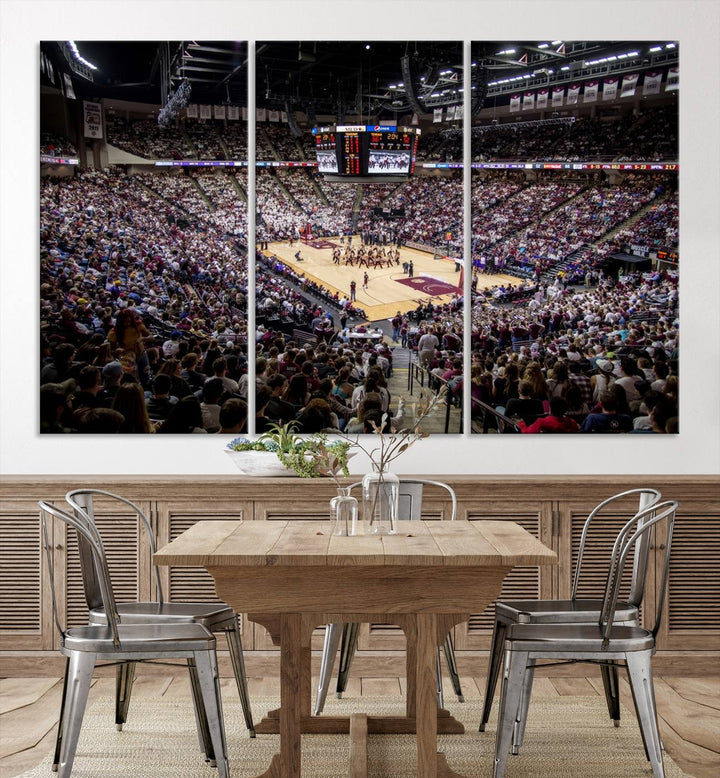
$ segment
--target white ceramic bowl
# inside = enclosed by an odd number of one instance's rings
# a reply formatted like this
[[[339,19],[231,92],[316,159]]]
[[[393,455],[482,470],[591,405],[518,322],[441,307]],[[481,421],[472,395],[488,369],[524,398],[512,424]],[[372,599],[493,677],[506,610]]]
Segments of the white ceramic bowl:
[[[295,476],[294,471],[285,467],[280,461],[274,452],[262,451],[235,451],[226,449],[226,453],[230,456],[236,467],[244,474],[259,477],[282,477]]]

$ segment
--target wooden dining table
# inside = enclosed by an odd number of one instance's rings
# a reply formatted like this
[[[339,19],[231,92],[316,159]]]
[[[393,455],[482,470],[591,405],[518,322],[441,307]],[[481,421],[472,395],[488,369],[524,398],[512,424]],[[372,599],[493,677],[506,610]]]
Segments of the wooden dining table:
[[[349,733],[351,740],[349,775],[366,776],[368,733],[416,733],[417,778],[458,777],[437,749],[437,733],[463,733],[463,725],[437,705],[437,651],[454,625],[467,620],[498,598],[504,578],[513,567],[557,564],[557,554],[513,521],[400,521],[395,535],[334,536],[329,523],[303,520],[247,521],[200,521],[154,555],[155,565],[204,566],[214,579],[218,597],[239,612],[246,612],[250,620],[266,627],[280,648],[281,706],[256,725],[256,733],[280,733],[280,750],[260,778],[301,778],[301,733]],[[407,687],[405,716],[311,715],[311,634],[316,627],[330,622],[365,622],[397,624],[407,637]]]

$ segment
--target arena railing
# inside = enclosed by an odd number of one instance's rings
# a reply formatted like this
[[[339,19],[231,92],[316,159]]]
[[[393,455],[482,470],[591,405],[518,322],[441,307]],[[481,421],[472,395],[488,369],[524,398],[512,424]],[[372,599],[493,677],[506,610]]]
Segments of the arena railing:
[[[408,367],[408,393],[412,395],[414,390],[414,382],[419,382],[421,387],[424,387],[426,371],[420,366],[418,362],[413,359],[413,355],[411,355]]]
[[[498,434],[522,433],[517,422],[501,413],[491,406],[477,399],[472,400],[473,409],[479,408],[483,414],[481,418],[473,421],[471,426],[474,433],[483,433],[487,429],[486,418],[489,414],[491,421],[495,423]]]

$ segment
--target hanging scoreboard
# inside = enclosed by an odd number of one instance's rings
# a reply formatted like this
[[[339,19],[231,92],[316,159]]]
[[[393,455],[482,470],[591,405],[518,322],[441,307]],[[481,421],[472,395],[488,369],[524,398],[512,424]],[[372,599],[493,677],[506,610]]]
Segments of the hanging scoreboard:
[[[316,153],[318,164],[318,168],[320,172],[337,174],[338,172],[336,145],[336,133],[324,127],[324,131],[315,134]]]
[[[312,130],[315,137],[318,166],[319,172],[351,177],[356,176],[407,176],[414,173],[420,129],[416,127],[398,127],[394,125],[338,125],[334,127],[319,127]]]

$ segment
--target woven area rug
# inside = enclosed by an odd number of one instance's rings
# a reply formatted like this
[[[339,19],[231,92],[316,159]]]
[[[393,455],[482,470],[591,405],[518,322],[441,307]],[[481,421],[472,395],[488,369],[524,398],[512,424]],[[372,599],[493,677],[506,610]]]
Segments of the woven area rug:
[[[506,778],[646,778],[653,774],[645,757],[635,717],[623,708],[621,728],[612,727],[602,697],[539,697],[531,703],[524,745],[519,756],[509,756]],[[73,768],[73,778],[117,778],[125,775],[140,778],[213,778],[218,772],[207,766],[200,752],[192,710],[186,702],[133,699],[129,719],[122,732],[115,731],[112,700],[100,700],[87,710]],[[489,778],[492,774],[497,710],[484,733],[477,732],[482,700],[472,700],[465,703],[448,703],[447,708],[466,726],[466,735],[439,735],[439,750],[445,752],[449,766],[467,778]],[[279,736],[261,735],[252,740],[247,735],[239,702],[229,698],[224,704],[231,775],[235,778],[255,778],[266,770],[273,754],[279,750]],[[415,774],[415,741],[412,735],[370,735],[368,747],[370,777],[375,778],[412,778]],[[302,778],[347,778],[349,767],[349,737],[341,735],[304,735]],[[378,715],[403,712],[403,699],[383,696],[327,700],[325,714],[366,712]],[[258,698],[252,701],[256,722],[269,710],[278,706],[278,698]],[[20,778],[46,778],[50,777],[50,754],[40,765]],[[665,756],[666,778],[683,778],[683,772]]]

